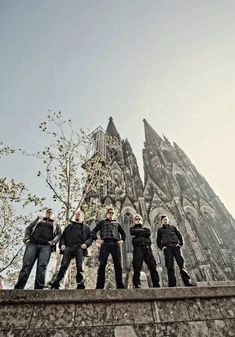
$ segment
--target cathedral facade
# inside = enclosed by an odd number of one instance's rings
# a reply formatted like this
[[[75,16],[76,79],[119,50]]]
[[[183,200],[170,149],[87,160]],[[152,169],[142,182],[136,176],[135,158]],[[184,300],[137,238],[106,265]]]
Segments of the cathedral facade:
[[[157,266],[162,285],[167,284],[163,253],[156,247],[156,233],[160,225],[160,216],[165,213],[169,218],[171,223],[178,227],[184,238],[184,244],[182,251],[186,261],[186,267],[194,281],[199,282],[206,281],[235,280],[235,221],[204,178],[197,170],[183,150],[175,143],[171,143],[165,136],[160,137],[154,129],[144,120],[145,139],[143,153],[144,175],[144,183],[141,179],[135,155],[128,140],[122,140],[111,116],[106,131],[99,128],[94,134],[96,145],[96,152],[107,158],[112,154],[112,159],[109,172],[110,178],[101,188],[99,194],[93,197],[98,198],[104,208],[112,205],[117,211],[119,220],[126,233],[127,238],[122,250],[123,269],[127,279],[132,270],[132,246],[130,234],[130,227],[133,223],[133,218],[136,213],[140,213],[143,217],[145,226],[151,227],[152,237],[152,248],[157,262]],[[151,287],[149,275],[145,268],[147,281]]]

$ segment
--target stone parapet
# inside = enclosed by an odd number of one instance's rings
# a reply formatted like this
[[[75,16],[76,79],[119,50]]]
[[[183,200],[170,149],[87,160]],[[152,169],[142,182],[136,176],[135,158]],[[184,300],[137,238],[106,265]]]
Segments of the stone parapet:
[[[235,336],[235,285],[179,288],[102,290],[0,290],[0,336],[17,337],[51,336],[66,337],[74,336],[91,337],[166,337],[228,337]]]

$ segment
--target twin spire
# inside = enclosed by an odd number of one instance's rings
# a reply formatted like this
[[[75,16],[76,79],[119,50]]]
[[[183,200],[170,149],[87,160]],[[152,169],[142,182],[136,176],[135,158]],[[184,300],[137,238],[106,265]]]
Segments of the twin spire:
[[[146,119],[143,119],[145,132],[145,138],[147,142],[153,140],[153,139],[157,140],[160,145],[161,140],[162,142],[163,140],[157,133],[148,123]],[[112,116],[111,118],[110,116],[109,121],[106,131],[110,136],[118,138],[120,140],[121,138],[119,133],[115,125]]]
[[[166,140],[160,137],[157,133],[150,125],[145,118],[144,120],[143,118],[145,134],[145,138],[146,142],[150,142],[154,140],[157,140],[158,145],[159,144],[163,141],[167,141]],[[106,131],[110,136],[118,138],[120,140],[121,138],[119,133],[115,125],[112,116],[111,118],[110,116],[109,121]]]

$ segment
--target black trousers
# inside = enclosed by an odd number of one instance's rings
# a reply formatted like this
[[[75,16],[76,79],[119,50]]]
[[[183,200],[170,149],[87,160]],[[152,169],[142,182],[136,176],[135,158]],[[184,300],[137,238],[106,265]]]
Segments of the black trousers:
[[[112,256],[115,272],[115,276],[117,288],[125,288],[122,279],[121,255],[119,243],[115,242],[104,242],[101,246],[99,258],[100,264],[99,264],[97,280],[96,289],[103,289],[105,284],[105,269],[106,267],[109,254],[113,255]]]
[[[189,285],[189,281],[190,277],[187,272],[184,268],[184,259],[182,255],[181,256],[181,251],[179,246],[169,246],[164,249],[165,263],[167,269],[168,275],[168,283],[169,287],[173,287],[176,286],[176,280],[174,266],[174,257],[180,270],[180,272],[183,282],[185,286]]]
[[[64,250],[60,268],[56,278],[53,283],[52,286],[60,288],[59,287],[60,281],[63,279],[66,272],[68,268],[72,258],[75,258],[76,262],[77,273],[76,277],[77,287],[83,289],[85,288],[84,283],[84,279],[82,274],[83,270],[82,268],[83,260],[83,249],[79,246],[69,246]]]
[[[144,246],[136,245],[138,246],[134,246],[133,255],[133,268],[134,272],[133,277],[133,284],[136,288],[141,286],[140,278],[140,274],[143,263],[144,262],[146,263],[148,268],[150,272],[153,287],[159,287],[159,277],[158,273],[156,269],[156,262],[152,253],[152,250],[150,246]]]
[[[18,281],[14,288],[17,289],[24,289],[32,269],[36,260],[37,260],[37,265],[34,289],[43,289],[45,283],[45,279],[46,269],[50,259],[52,247],[48,244],[44,245],[36,244],[30,242],[26,244],[25,252],[23,259],[23,265],[19,275]]]

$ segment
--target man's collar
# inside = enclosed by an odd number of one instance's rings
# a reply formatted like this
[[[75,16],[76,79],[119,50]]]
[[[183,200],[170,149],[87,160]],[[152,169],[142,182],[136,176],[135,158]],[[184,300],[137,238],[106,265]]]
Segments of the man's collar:
[[[46,217],[43,218],[44,221],[48,221],[53,222],[54,220],[55,219],[50,219]]]
[[[72,222],[76,223],[80,223],[83,224],[83,221],[72,220]]]
[[[167,227],[171,225],[169,224],[163,224],[163,227]]]

